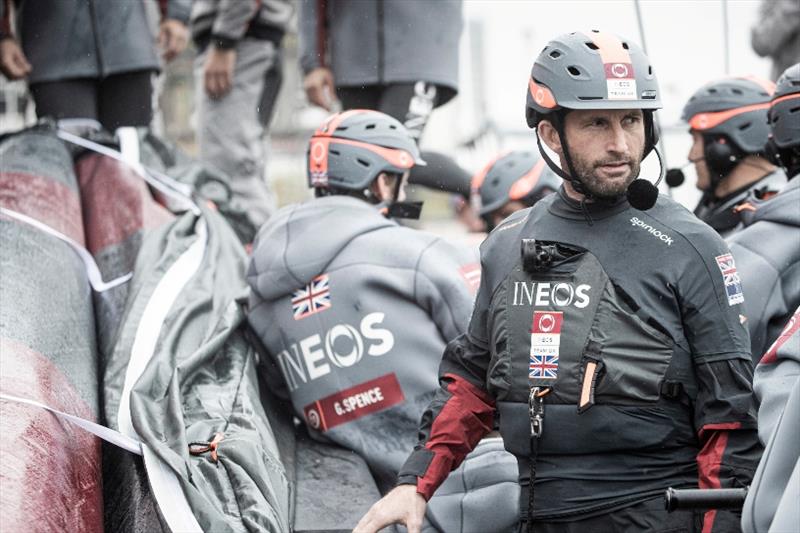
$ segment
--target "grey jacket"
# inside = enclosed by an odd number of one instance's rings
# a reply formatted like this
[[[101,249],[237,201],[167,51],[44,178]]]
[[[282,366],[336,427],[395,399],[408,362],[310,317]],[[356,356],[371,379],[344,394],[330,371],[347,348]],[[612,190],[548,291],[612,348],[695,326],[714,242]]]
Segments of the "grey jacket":
[[[18,38],[25,54],[33,68],[28,78],[29,83],[56,81],[79,78],[102,78],[110,75],[141,70],[156,70],[160,68],[154,35],[148,24],[145,2],[155,0],[24,0],[20,3],[18,17]],[[168,0],[164,17],[176,19],[186,23],[189,17],[189,0]]]
[[[797,503],[800,499],[800,390],[800,308],[798,308],[775,343],[769,349],[756,369],[754,380],[755,391],[761,402],[759,413],[759,438],[767,445],[757,470],[743,509],[742,528],[745,533],[751,533],[796,531],[800,521],[800,514]]]
[[[299,14],[300,62],[304,74],[319,66],[331,66],[337,86],[354,86],[424,81],[445,86],[454,91],[458,91],[458,65],[459,43],[463,25],[460,0],[440,0],[433,2],[421,2],[402,0],[328,0],[326,13],[319,13],[320,0],[301,0]]]
[[[744,293],[744,315],[750,330],[752,354],[755,365],[767,348],[777,337],[793,311],[800,303],[800,177],[794,177],[778,195],[760,204],[755,204],[757,210],[744,213],[743,222],[747,227],[730,238],[728,243],[735,258]]]
[[[429,233],[407,228],[383,217],[375,206],[354,198],[334,195],[283,208],[261,229],[256,240],[247,276],[251,289],[249,321],[272,357],[270,383],[279,373],[297,416],[306,421],[313,436],[329,439],[363,456],[384,488],[390,485],[415,442],[418,420],[437,387],[437,369],[446,343],[466,330],[474,299],[470,287],[477,288],[480,273],[475,251],[458,248]]]
[[[236,42],[247,36],[265,39],[278,44],[293,14],[293,7],[289,0],[194,0],[191,12],[191,32],[196,43],[204,44],[205,39],[214,39],[218,45],[233,47]]]
[[[751,44],[755,52],[761,56],[769,56],[774,60],[770,78],[775,80],[790,66],[800,61],[800,4],[795,0],[762,0],[759,12],[759,22],[751,28]]]

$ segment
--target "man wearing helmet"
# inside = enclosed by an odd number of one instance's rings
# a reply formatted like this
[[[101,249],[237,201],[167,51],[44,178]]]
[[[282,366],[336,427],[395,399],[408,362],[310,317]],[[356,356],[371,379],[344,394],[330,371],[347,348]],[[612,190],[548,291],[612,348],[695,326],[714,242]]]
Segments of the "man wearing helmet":
[[[481,247],[482,278],[468,332],[447,345],[440,368],[440,389],[421,421],[420,442],[400,472],[398,486],[366,514],[355,531],[375,531],[388,522],[403,521],[415,532],[426,503],[449,471],[493,425],[496,410],[505,445],[518,459],[522,527],[538,531],[731,531],[738,527],[738,517],[728,511],[666,513],[662,497],[666,487],[742,487],[748,485],[759,454],[747,331],[740,323],[741,289],[732,258],[722,238],[676,203],[656,193],[646,181],[636,180],[641,159],[654,148],[657,140],[652,113],[660,107],[659,88],[649,60],[635,43],[595,30],[564,35],[548,43],[534,64],[528,86],[527,119],[541,140],[559,157],[559,167],[540,144],[541,155],[566,182],[558,192],[511,216],[491,233]]]
[[[418,420],[436,390],[438,361],[446,343],[465,331],[480,276],[479,264],[473,250],[453,246],[432,234],[398,225],[389,215],[414,215],[419,206],[404,203],[403,183],[411,166],[423,164],[415,141],[399,121],[376,111],[353,110],[331,116],[311,138],[308,151],[308,176],[317,197],[308,202],[283,208],[269,220],[257,236],[248,275],[251,292],[249,321],[271,356],[269,381],[278,383],[291,400],[296,416],[305,421],[313,437],[326,438],[363,456],[381,488],[391,486],[404,460],[415,444]],[[483,453],[484,460],[505,455],[507,470],[514,473],[515,463],[499,445]]]
[[[539,155],[529,151],[515,151],[502,154],[490,162],[487,166],[474,176],[471,182],[471,200],[475,210],[485,222],[489,232],[506,218],[515,212],[531,206],[544,197],[556,191],[559,186],[558,178],[546,166],[544,161]]]
[[[745,228],[730,238],[731,251],[739,265],[745,297],[745,314],[750,331],[753,360],[756,365],[761,356],[776,339],[791,315],[800,303],[800,182],[800,63],[788,68],[779,81],[768,111],[769,126],[772,130],[767,151],[775,163],[784,168],[790,181],[775,197],[761,201],[753,200],[745,204],[742,213],[742,221]]]
[[[767,109],[775,86],[772,82],[751,77],[725,79],[709,83],[697,90],[684,107],[682,119],[689,123],[693,142],[688,157],[695,167],[697,176],[697,187],[704,193],[694,213],[726,238],[741,228],[741,210],[739,206],[750,197],[766,198],[776,193],[786,181],[785,173],[763,157],[769,132],[767,121]]]

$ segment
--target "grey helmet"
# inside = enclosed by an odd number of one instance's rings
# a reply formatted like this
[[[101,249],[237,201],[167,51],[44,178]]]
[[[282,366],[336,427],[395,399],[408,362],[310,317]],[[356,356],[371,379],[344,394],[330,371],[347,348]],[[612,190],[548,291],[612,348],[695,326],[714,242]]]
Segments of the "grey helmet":
[[[562,109],[640,109],[651,112],[662,107],[657,79],[649,60],[639,46],[630,41],[610,33],[593,30],[585,32],[574,32],[562,35],[550,41],[540,53],[534,63],[528,85],[526,108],[526,117],[529,127],[535,128],[540,121],[552,113]],[[645,156],[655,146],[657,139],[651,113],[646,113],[646,136]]]
[[[519,201],[530,207],[544,196],[557,190],[560,185],[560,180],[547,166],[539,154],[531,151],[514,151],[500,154],[472,178],[471,191],[473,205],[480,216],[485,217],[511,201]]]
[[[404,126],[397,120],[383,113],[370,110],[350,110],[330,116],[310,139],[307,154],[307,173],[310,187],[322,189],[340,189],[358,191],[366,190],[380,173],[402,174],[416,165],[425,165],[415,141]]]
[[[780,148],[800,147],[800,62],[788,68],[778,80],[768,113],[768,118],[773,140],[776,146]]]
[[[733,155],[732,164],[743,155],[764,153],[765,146],[769,133],[767,118],[768,107],[774,91],[774,83],[751,76],[724,79],[708,83],[695,92],[683,109],[682,120],[689,123],[692,130],[701,133],[705,141],[706,151],[715,150],[715,144],[723,145],[730,143],[742,153]],[[713,165],[717,154],[705,153],[707,157]]]

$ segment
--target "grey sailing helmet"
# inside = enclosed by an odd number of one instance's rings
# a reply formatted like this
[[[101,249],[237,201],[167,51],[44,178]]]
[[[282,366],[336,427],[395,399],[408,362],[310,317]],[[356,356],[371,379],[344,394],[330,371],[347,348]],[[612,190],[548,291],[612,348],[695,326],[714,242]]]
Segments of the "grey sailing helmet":
[[[768,113],[768,118],[774,144],[781,149],[788,148],[800,147],[800,62],[788,68],[778,80]]]
[[[370,110],[349,110],[329,117],[310,139],[307,154],[307,172],[310,187],[339,189],[359,191],[366,189],[381,172],[401,174],[415,166],[424,164],[416,143],[407,130],[399,121],[383,113]]]
[[[471,183],[472,202],[479,215],[486,216],[511,201],[520,201],[529,207],[547,194],[556,191],[560,185],[560,180],[549,168],[539,154],[531,151],[513,151],[499,155],[474,176]]]
[[[695,92],[683,109],[682,119],[689,123],[692,130],[701,133],[708,142],[725,139],[746,154],[763,154],[769,133],[767,113],[774,89],[774,83],[751,76],[743,77],[728,78],[708,83]]]
[[[528,84],[526,103],[526,117],[529,127],[534,128],[551,113],[564,109],[642,109],[645,113],[646,136],[645,155],[656,145],[657,137],[652,118],[652,111],[662,108],[657,79],[650,61],[639,46],[631,41],[607,32],[592,30],[561,35],[548,43],[534,62]]]

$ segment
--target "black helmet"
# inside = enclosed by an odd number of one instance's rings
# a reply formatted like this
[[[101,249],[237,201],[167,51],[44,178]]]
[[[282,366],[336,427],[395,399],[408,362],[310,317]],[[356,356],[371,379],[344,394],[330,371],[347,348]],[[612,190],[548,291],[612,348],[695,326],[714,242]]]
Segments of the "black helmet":
[[[560,182],[558,177],[545,165],[545,161],[537,153],[530,151],[512,151],[500,155],[493,160],[483,169],[472,178],[471,187],[472,202],[479,215],[485,217],[511,201],[520,201],[527,206],[531,206],[544,196],[558,189]]]
[[[563,110],[600,109],[642,109],[644,116],[645,135],[644,158],[652,151],[658,140],[652,112],[661,108],[660,93],[657,80],[649,60],[638,45],[614,34],[592,30],[585,32],[574,32],[562,35],[550,41],[537,57],[531,71],[526,99],[526,119],[529,127],[534,128],[544,119],[549,119],[562,139],[565,159],[571,174],[567,173],[552,162],[543,149],[539,140],[539,149],[548,165],[559,176],[570,181],[575,189],[588,195],[575,172],[563,132]],[[658,194],[656,189],[650,185],[653,204]],[[637,201],[636,205],[644,205]]]
[[[661,108],[658,83],[649,60],[639,46],[632,42],[610,33],[592,30],[587,32],[574,32],[562,35],[550,41],[536,59],[532,68],[527,95],[526,116],[529,127],[533,128],[547,115],[562,108],[571,109],[631,109],[654,110]]]
[[[381,172],[401,174],[416,165],[425,165],[415,141],[401,123],[388,115],[373,110],[350,110],[330,116],[310,139],[307,154],[309,187],[360,191],[368,188]]]
[[[682,120],[689,123],[692,130],[701,133],[705,141],[706,157],[711,166],[726,167],[728,172],[742,156],[763,153],[769,132],[767,121],[767,112],[774,88],[773,82],[750,76],[724,79],[708,83],[695,92],[683,109]],[[727,157],[718,157],[714,150],[727,152]],[[721,164],[714,165],[719,159]]]
[[[767,155],[771,161],[783,167],[791,180],[800,173],[800,62],[788,68],[778,80],[776,88],[768,113],[768,117],[771,134],[766,146]]]
[[[778,80],[768,113],[768,118],[773,140],[777,147],[782,148],[800,147],[800,62],[788,68]]]

